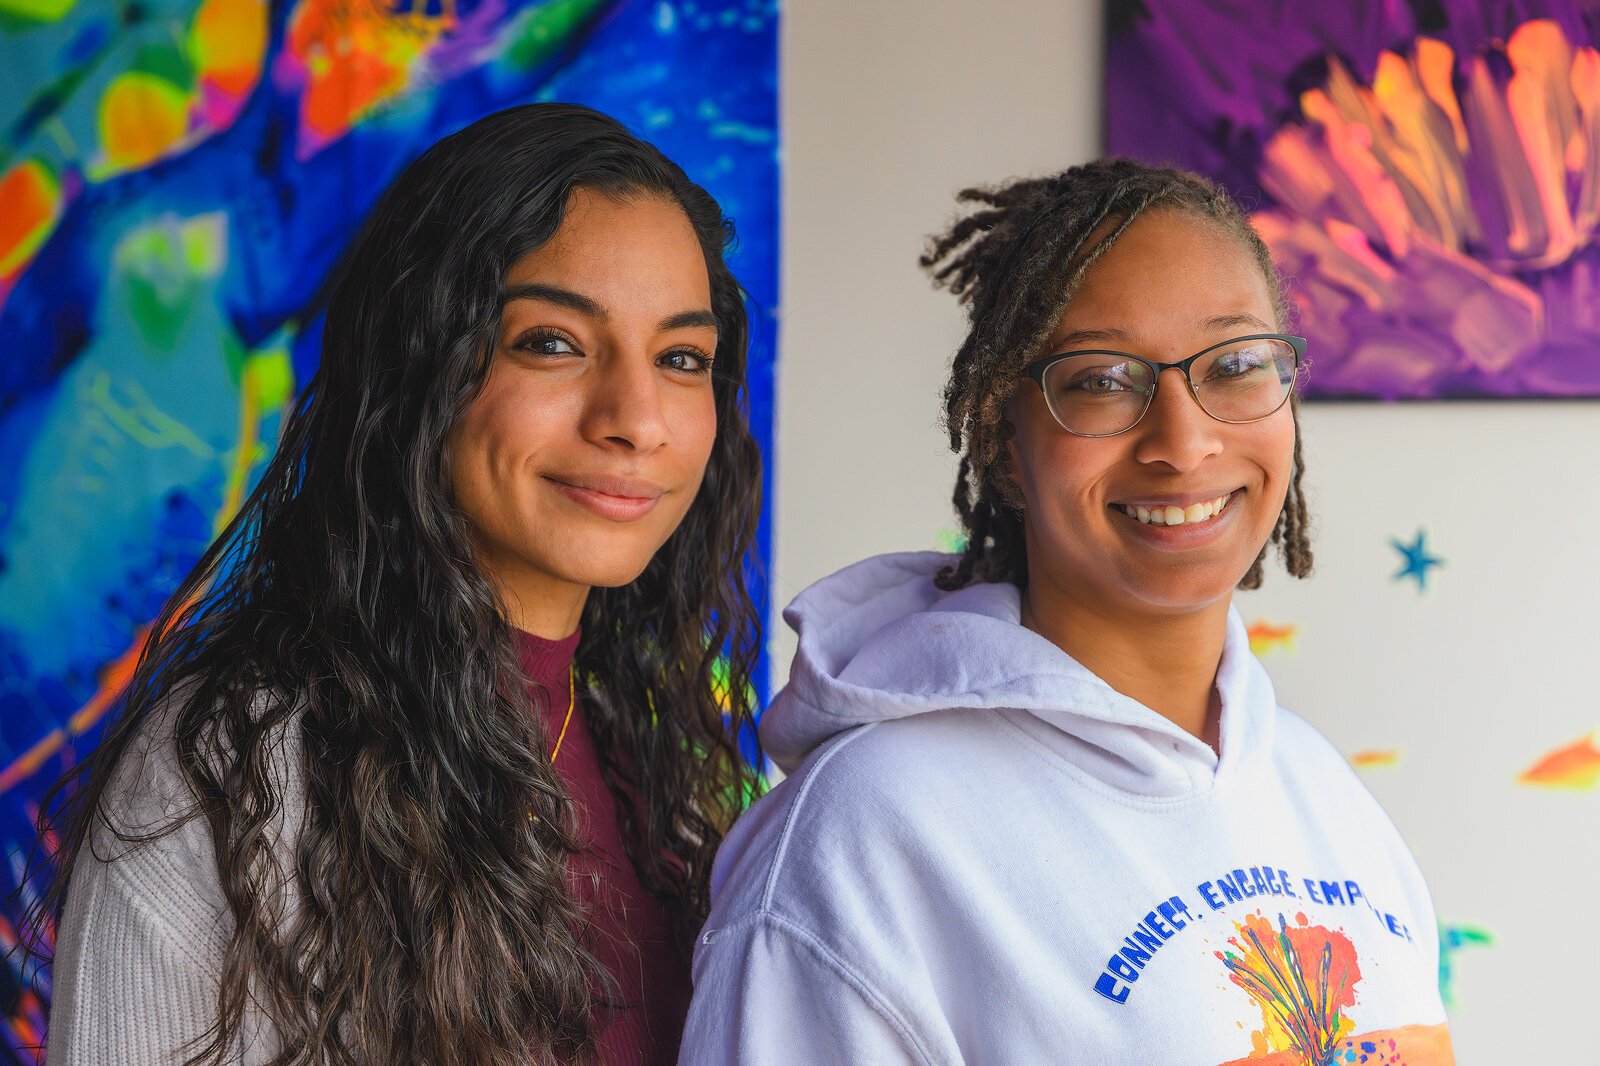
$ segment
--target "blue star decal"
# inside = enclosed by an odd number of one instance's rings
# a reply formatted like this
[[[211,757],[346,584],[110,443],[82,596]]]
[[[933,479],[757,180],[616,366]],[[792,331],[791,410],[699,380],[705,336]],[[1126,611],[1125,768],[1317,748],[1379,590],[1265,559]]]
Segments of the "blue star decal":
[[[1430,553],[1427,549],[1426,542],[1427,534],[1425,530],[1419,529],[1413,541],[1407,545],[1397,538],[1391,538],[1391,546],[1402,555],[1403,566],[1391,576],[1393,581],[1400,581],[1409,578],[1416,580],[1419,591],[1426,591],[1430,573],[1433,568],[1444,565],[1445,560]]]

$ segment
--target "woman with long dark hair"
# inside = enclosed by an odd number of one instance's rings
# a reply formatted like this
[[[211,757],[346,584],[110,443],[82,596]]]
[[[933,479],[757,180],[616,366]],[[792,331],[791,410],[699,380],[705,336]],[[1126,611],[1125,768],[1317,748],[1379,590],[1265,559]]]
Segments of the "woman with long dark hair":
[[[765,749],[790,775],[733,829],[718,861],[713,914],[696,950],[696,996],[684,1039],[685,1063],[786,1064],[800,1039],[811,1062],[894,1064],[1386,1064],[1446,1066],[1453,1058],[1438,982],[1438,928],[1426,885],[1400,834],[1336,750],[1306,722],[1280,707],[1232,600],[1236,589],[1259,585],[1270,547],[1297,579],[1312,569],[1295,392],[1308,342],[1291,334],[1285,290],[1264,243],[1227,193],[1198,175],[1124,160],[1107,160],[961,194],[970,209],[933,243],[922,263],[966,304],[970,321],[944,393],[951,444],[961,455],[954,500],[967,542],[958,554],[906,553],[865,560],[806,589],[785,614],[800,635],[793,672],[760,724]]]
[[[742,292],[723,261],[731,231],[716,203],[658,151],[596,111],[535,104],[495,114],[440,142],[406,170],[376,206],[330,287],[322,360],[254,494],[170,600],[112,727],[56,817],[64,876],[53,901],[59,923],[49,1052],[51,1064],[175,1062],[491,1064],[672,1061],[687,1004],[687,943],[707,912],[710,858],[757,779],[735,744],[759,636],[743,573],[758,513],[759,459],[742,407],[747,335]]]

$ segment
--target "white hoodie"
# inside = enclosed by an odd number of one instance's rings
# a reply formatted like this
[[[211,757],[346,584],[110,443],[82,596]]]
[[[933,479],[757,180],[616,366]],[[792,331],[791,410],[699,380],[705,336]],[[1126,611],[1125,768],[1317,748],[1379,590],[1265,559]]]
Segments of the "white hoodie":
[[[735,826],[716,861],[713,912],[695,950],[695,994],[680,1060],[687,1066],[723,1064],[1217,1064],[1250,1058],[1264,1066],[1435,1065],[1453,1062],[1438,985],[1437,925],[1425,883],[1394,826],[1338,753],[1304,721],[1281,708],[1234,612],[1216,682],[1221,699],[1220,758],[1203,742],[1108,685],[1019,622],[1019,591],[1009,584],[980,584],[945,594],[931,580],[949,556],[921,552],[868,559],[808,588],[784,615],[800,636],[792,677],[760,723],[765,749],[790,775]]]

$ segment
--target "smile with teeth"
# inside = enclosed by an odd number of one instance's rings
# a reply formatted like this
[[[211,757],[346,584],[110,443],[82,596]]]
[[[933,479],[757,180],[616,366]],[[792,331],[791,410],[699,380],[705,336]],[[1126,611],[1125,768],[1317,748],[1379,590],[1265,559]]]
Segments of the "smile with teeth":
[[[1148,507],[1133,505],[1113,504],[1117,509],[1144,524],[1175,526],[1201,522],[1220,514],[1232,498],[1233,492],[1221,497],[1182,508],[1174,505]]]

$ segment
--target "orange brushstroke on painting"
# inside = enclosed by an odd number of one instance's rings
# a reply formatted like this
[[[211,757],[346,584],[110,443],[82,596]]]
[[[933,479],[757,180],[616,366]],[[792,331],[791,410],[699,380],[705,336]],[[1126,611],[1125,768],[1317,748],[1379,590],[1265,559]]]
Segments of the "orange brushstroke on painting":
[[[1506,89],[1507,108],[1526,157],[1539,212],[1532,219],[1549,256],[1565,260],[1579,247],[1579,239],[1567,203],[1567,160],[1583,149],[1580,141],[1574,149],[1576,103],[1571,88],[1573,53],[1559,27],[1549,21],[1535,20],[1520,26],[1507,42],[1507,52],[1515,71]]]
[[[1594,734],[1590,734],[1545,756],[1518,777],[1519,783],[1544,787],[1586,791],[1600,786],[1600,751]]]
[[[1524,153],[1508,101],[1500,94],[1488,63],[1482,56],[1474,56],[1467,63],[1465,107],[1467,115],[1474,120],[1475,149],[1487,151],[1498,164],[1488,173],[1496,184],[1505,214],[1505,246],[1511,254],[1520,258],[1532,257],[1538,251],[1538,239],[1543,237],[1542,215],[1532,167]]]
[[[1258,620],[1248,625],[1247,632],[1252,652],[1259,656],[1278,650],[1291,650],[1300,628],[1292,624],[1277,625],[1265,620]]]
[[[60,216],[62,197],[60,184],[48,168],[38,161],[30,159],[17,164],[0,175],[0,203],[7,206],[0,214],[0,307],[4,306],[8,294],[53,231]]]
[[[102,671],[99,687],[96,692],[68,721],[68,727],[73,735],[81,734],[101,719],[131,679],[140,657],[148,641],[149,626],[140,628],[132,645]]]
[[[150,626],[140,628],[129,648],[102,670],[96,691],[68,720],[66,728],[53,730],[0,772],[0,794],[35,772],[73,737],[80,735],[95,725],[113,705],[130,680],[148,641]]]
[[[232,97],[244,97],[254,88],[260,76],[268,39],[268,13],[264,0],[205,0],[196,15],[191,30],[190,42],[200,78],[211,83]]]
[[[1468,295],[1449,331],[1473,362],[1493,372],[1503,368],[1525,347],[1495,333],[1489,345],[1473,343],[1486,324],[1505,322],[1514,336],[1538,337],[1544,330],[1542,299],[1506,270],[1546,269],[1565,262],[1593,241],[1600,224],[1600,52],[1567,40],[1557,22],[1535,19],[1520,25],[1503,46],[1507,78],[1482,55],[1459,55],[1441,41],[1419,37],[1408,52],[1386,51],[1377,57],[1371,86],[1361,85],[1338,60],[1331,61],[1325,85],[1300,94],[1303,122],[1288,124],[1273,134],[1263,149],[1262,187],[1292,216],[1320,221],[1309,227],[1276,226],[1270,210],[1256,221],[1276,235],[1274,250],[1292,270],[1315,262],[1320,280],[1333,280],[1342,299],[1359,298],[1370,307],[1399,313],[1416,295],[1416,278],[1428,277],[1446,300],[1464,290]],[[1501,210],[1485,219],[1473,206],[1474,197],[1491,196]],[[1487,188],[1474,194],[1469,173]]]
[[[1326,224],[1327,236],[1336,247],[1384,283],[1392,282],[1397,273],[1393,266],[1383,260],[1373,249],[1360,229],[1350,224],[1331,218]]]
[[[1445,115],[1450,122],[1456,148],[1463,153],[1467,150],[1469,142],[1452,83],[1455,56],[1452,47],[1433,38],[1421,37],[1414,42],[1413,57],[1420,83],[1429,98]]]
[[[7,790],[19,781],[31,775],[56,751],[65,743],[66,737],[64,731],[57,729],[52,731],[19,756],[0,773],[0,794]]]
[[[1370,749],[1355,753],[1350,756],[1350,761],[1353,766],[1360,768],[1372,768],[1393,766],[1399,761],[1400,753],[1398,749]]]
[[[58,212],[61,189],[55,179],[42,164],[34,160],[26,160],[0,175],[0,203],[7,204],[7,209],[0,213],[0,276],[17,275],[38,250],[53,227]]]
[[[1580,186],[1575,198],[1573,213],[1576,224],[1582,233],[1592,232],[1600,218],[1600,54],[1587,47],[1579,50],[1575,57],[1571,73],[1571,86],[1579,111],[1578,131],[1573,137],[1582,139],[1587,148],[1582,167],[1569,167],[1580,180]]]
[[[189,33],[189,50],[196,67],[198,91],[194,105],[203,124],[213,130],[222,130],[231,125],[260,80],[268,44],[268,10],[264,0],[204,0],[196,14]]]
[[[339,138],[372,109],[401,93],[408,85],[415,60],[456,25],[454,3],[444,3],[438,16],[404,14],[363,0],[303,0],[290,18],[286,51],[300,63],[306,82],[301,104],[301,158],[307,158],[328,143]]]

